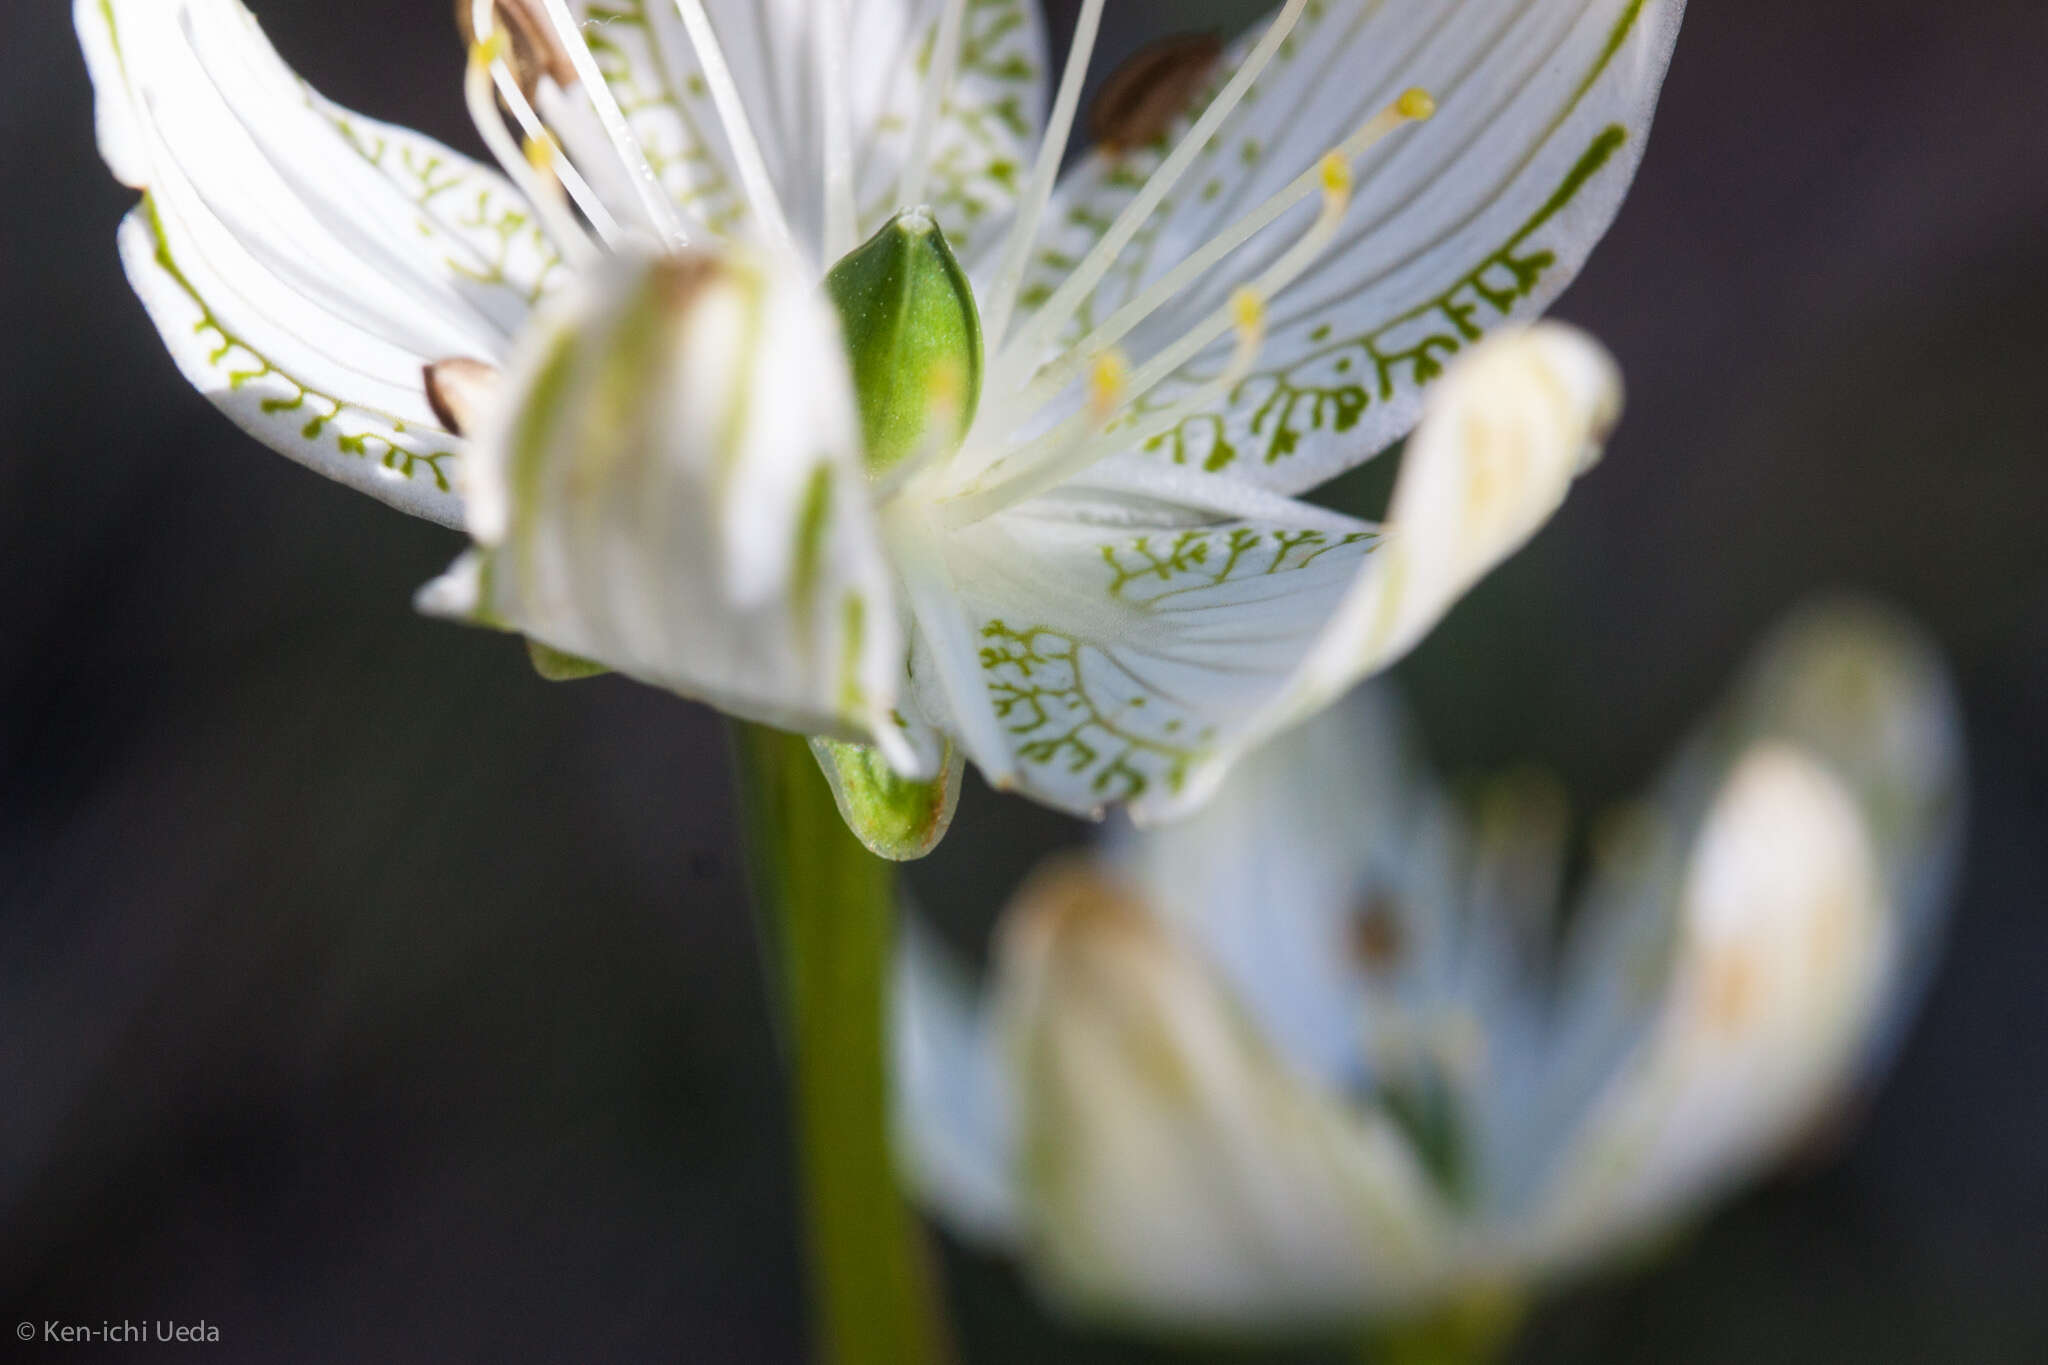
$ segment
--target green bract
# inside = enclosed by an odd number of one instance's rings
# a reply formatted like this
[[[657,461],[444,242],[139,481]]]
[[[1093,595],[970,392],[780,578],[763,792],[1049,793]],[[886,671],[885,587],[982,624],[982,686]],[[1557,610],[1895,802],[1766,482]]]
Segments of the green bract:
[[[938,225],[925,209],[903,211],[835,266],[826,277],[826,289],[840,316],[859,404],[869,474],[883,475],[916,456],[950,454],[964,439],[972,423],[981,388],[984,354],[979,316],[970,283]]]

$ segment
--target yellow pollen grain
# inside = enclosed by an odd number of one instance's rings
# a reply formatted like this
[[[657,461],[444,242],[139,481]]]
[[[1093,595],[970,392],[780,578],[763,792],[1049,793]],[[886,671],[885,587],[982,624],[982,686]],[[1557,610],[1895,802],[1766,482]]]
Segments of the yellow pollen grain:
[[[1396,102],[1395,107],[1402,116],[1415,121],[1427,120],[1433,116],[1437,108],[1436,100],[1430,92],[1419,87],[1406,90]]]
[[[486,37],[472,46],[471,53],[471,60],[481,66],[490,67],[506,55],[507,39],[503,30],[494,30]]]

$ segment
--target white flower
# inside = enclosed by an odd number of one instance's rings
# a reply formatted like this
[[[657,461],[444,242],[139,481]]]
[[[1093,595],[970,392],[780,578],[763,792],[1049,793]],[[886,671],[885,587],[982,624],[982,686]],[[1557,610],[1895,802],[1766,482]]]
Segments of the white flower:
[[[1230,761],[1392,659],[1552,511],[1617,409],[1612,365],[1581,337],[1514,330],[1557,295],[1613,216],[1636,166],[1683,7],[1679,0],[1494,0],[1397,5],[1292,0],[1223,55],[1195,43],[1159,50],[1115,81],[1095,123],[1106,144],[1056,179],[1104,3],[1088,0],[1048,115],[1040,19],[1025,0],[465,0],[471,109],[503,172],[322,101],[282,65],[237,0],[76,0],[108,163],[147,196],[120,234],[129,272],[186,375],[260,440],[404,509],[470,530],[482,550],[424,595],[430,608],[480,617],[756,720],[880,748],[890,770],[924,778],[961,751],[995,781],[1075,812],[1126,802],[1144,819],[1178,814],[1207,796]],[[829,314],[800,297],[829,267],[889,224],[964,268],[983,331],[952,358],[905,356],[944,422],[896,468],[877,467],[874,370],[853,390]],[[1376,527],[1292,499],[1407,434],[1451,356],[1474,355],[1410,450],[1388,524]],[[651,369],[681,387],[621,390],[634,305],[668,297]],[[702,274],[721,287],[661,296],[659,281]]]
[[[973,1001],[931,944],[912,937],[899,967],[899,1129],[914,1185],[961,1230],[1012,1248],[1056,1299],[1076,1311],[1181,1328],[1295,1328],[1402,1315],[1562,1274],[1651,1239],[1795,1143],[1887,1056],[1933,957],[1958,829],[1961,779],[1957,714],[1938,660],[1912,630],[1870,608],[1810,610],[1778,635],[1725,708],[1641,804],[1598,829],[1589,877],[1568,918],[1558,912],[1567,825],[1562,796],[1534,778],[1500,783],[1470,816],[1442,796],[1416,763],[1390,697],[1368,690],[1245,763],[1207,810],[1166,830],[1124,838],[1109,858],[1041,871],[1008,911],[987,1003]]]

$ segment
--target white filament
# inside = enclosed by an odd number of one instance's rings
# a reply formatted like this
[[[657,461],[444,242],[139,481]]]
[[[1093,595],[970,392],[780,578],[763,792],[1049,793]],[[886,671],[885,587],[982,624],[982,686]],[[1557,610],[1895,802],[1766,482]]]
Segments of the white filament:
[[[853,114],[848,88],[846,45],[848,38],[846,0],[818,0],[820,11],[817,32],[822,83],[821,112],[824,153],[823,191],[825,208],[823,251],[825,265],[838,261],[852,249],[858,238],[857,210],[853,182],[852,126]]]
[[[1106,233],[1045,305],[1004,349],[991,366],[991,388],[1000,393],[1014,387],[1018,381],[1016,371],[1054,339],[1182,177],[1263,72],[1302,15],[1308,0],[1288,0],[1238,71]]]
[[[675,0],[675,5],[695,51],[705,81],[724,128],[743,187],[762,235],[775,245],[787,247],[793,240],[764,158],[714,30],[700,0]],[[563,0],[547,0],[551,6],[563,4]]]
[[[564,0],[543,0],[548,17],[602,126],[627,169],[639,200],[656,230],[672,246],[686,245],[689,237],[675,209],[617,101]],[[482,14],[491,0],[474,0],[476,13]]]
[[[917,206],[923,200],[935,132],[958,71],[964,40],[966,0],[945,0],[935,40],[932,64],[913,127],[908,155],[899,184],[898,205],[905,208]]]
[[[1040,224],[1051,197],[1074,122],[1099,29],[1105,0],[1085,0],[1031,181],[1007,239],[998,276],[985,311],[985,347],[991,352],[999,351],[1008,328]]]
[[[1227,257],[1301,203],[1324,188],[1325,167],[1319,161],[1261,205],[1239,218],[1137,297],[1119,309],[1063,355],[1048,365],[1034,383],[1013,399],[999,399],[1000,411],[991,412],[992,432],[1001,432],[1006,414],[1027,414],[1049,401],[1074,380],[1089,358],[1119,344],[1128,334],[1209,273]],[[1329,153],[1351,164],[1414,118],[1397,100],[1365,123]]]
[[[464,83],[465,100],[472,119],[487,148],[524,197],[531,202],[542,229],[569,262],[581,269],[596,259],[600,250],[563,203],[556,184],[546,181],[529,162],[508,127],[496,102],[492,73],[483,57],[485,50],[482,43],[473,51]]]

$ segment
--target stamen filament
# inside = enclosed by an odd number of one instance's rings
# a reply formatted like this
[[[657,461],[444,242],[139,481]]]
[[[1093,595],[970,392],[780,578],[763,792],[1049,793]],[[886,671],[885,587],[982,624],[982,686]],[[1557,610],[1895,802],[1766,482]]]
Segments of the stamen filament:
[[[616,220],[570,160],[525,96],[509,63],[500,57],[491,63],[490,68],[498,94],[519,125],[532,161],[532,148],[537,145],[550,146],[552,154],[547,166],[536,165],[536,169],[557,179],[606,245],[616,249],[624,236]]]
[[[642,206],[654,228],[671,247],[688,243],[688,233],[639,142],[564,0],[542,0],[558,40],[602,126],[623,161]],[[482,34],[491,0],[474,0],[476,30]]]
[[[788,246],[793,239],[759,145],[714,30],[700,0],[675,0],[675,5],[688,34],[725,131],[751,209],[765,237],[775,245]],[[562,4],[564,0],[548,0],[551,6]]]
[[[1324,157],[1316,171],[1325,201],[1316,222],[1272,267],[1234,295],[1231,301],[1148,361],[1127,383],[1119,405],[1134,404],[1185,366],[1233,326],[1239,332],[1239,346],[1223,375],[1192,397],[1150,418],[1091,441],[1089,427],[1102,425],[1092,412],[1067,419],[1050,433],[1010,453],[983,471],[982,479],[948,505],[948,519],[956,524],[979,520],[1060,483],[1110,455],[1150,440],[1228,395],[1247,378],[1265,334],[1265,304],[1305,271],[1336,237],[1350,202],[1353,180],[1349,162],[1333,151]],[[973,477],[974,470],[963,466],[962,477]]]
[[[991,388],[1000,393],[1016,386],[1015,370],[1052,341],[1064,327],[1250,90],[1299,20],[1308,0],[1288,0],[1244,63],[1108,231],[1049,300],[994,361]]]
[[[991,354],[999,353],[1010,322],[1043,215],[1050,200],[1078,110],[1089,65],[1099,31],[1105,0],[1085,0],[1029,186],[1020,205],[1018,216],[1007,239],[997,280],[985,311],[985,346]]]
[[[1239,336],[1231,359],[1222,373],[1179,401],[1111,432],[1104,429],[1115,412],[1140,396],[1136,381],[1119,374],[1115,397],[1106,397],[1099,358],[1088,411],[1012,457],[1022,463],[1018,474],[962,496],[944,505],[949,524],[970,524],[1062,484],[1111,455],[1143,445],[1227,397],[1251,373],[1265,339],[1266,301],[1252,288],[1237,290],[1227,310]]]
[[[818,0],[820,7],[817,35],[822,76],[821,107],[824,156],[824,264],[829,266],[850,252],[858,240],[857,208],[853,183],[852,116],[846,66],[847,23],[846,0]]]
[[[967,0],[945,0],[936,35],[931,68],[921,99],[899,185],[898,206],[908,208],[922,203],[930,166],[931,150],[940,116],[950,96],[962,54]]]
[[[1065,355],[1049,365],[1031,385],[1015,398],[1002,400],[1004,411],[1015,415],[1034,411],[1073,382],[1087,357],[1122,342],[1126,336],[1237,250],[1307,198],[1326,189],[1327,156],[1261,205],[1237,220],[1129,303],[1119,309]],[[1401,127],[1432,116],[1435,104],[1426,92],[1412,89],[1363,124],[1328,154],[1351,164]]]
[[[570,213],[557,188],[539,174],[513,136],[496,101],[492,67],[502,62],[503,36],[495,33],[473,45],[464,84],[465,99],[471,118],[488,149],[517,188],[532,203],[540,225],[568,261],[579,268],[589,265],[600,253],[600,249]]]

